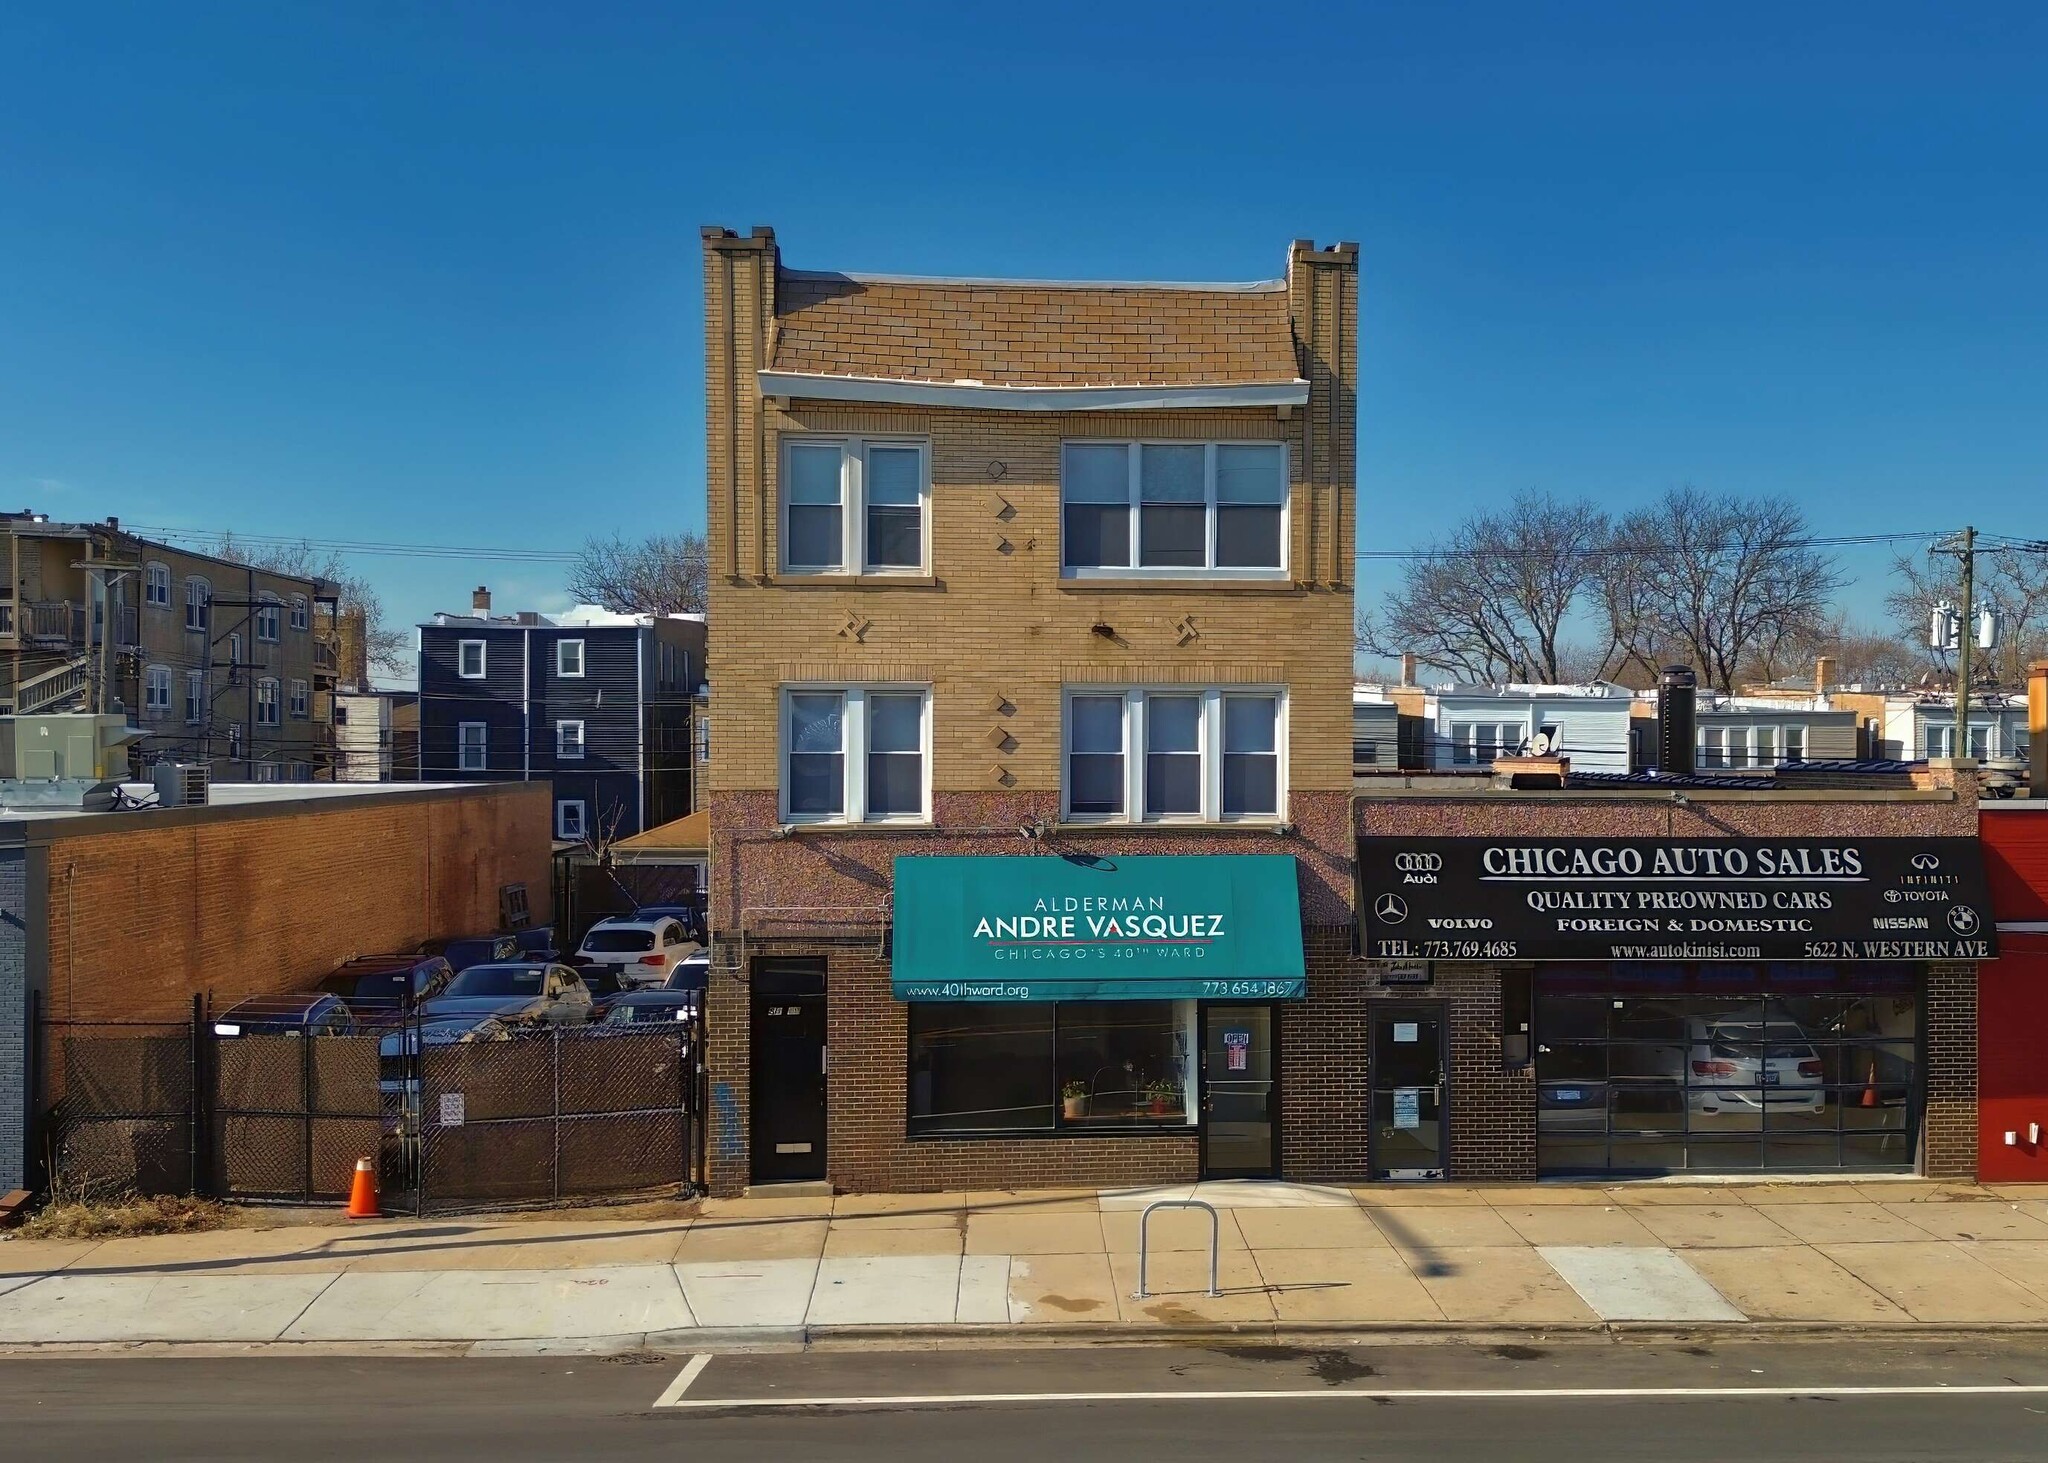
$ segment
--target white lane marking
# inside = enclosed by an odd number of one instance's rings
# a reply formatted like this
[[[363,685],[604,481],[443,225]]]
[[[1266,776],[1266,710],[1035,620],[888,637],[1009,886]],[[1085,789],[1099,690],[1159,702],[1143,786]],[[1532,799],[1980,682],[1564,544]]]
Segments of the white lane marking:
[[[973,1405],[1080,1404],[1115,1402],[1208,1402],[1337,1399],[1385,1401],[1464,1400],[1531,1400],[1689,1398],[1893,1397],[2016,1395],[2048,1395],[2048,1385],[1985,1384],[1945,1386],[1766,1386],[1709,1388],[1685,1387],[1521,1389],[1319,1389],[1240,1391],[1164,1391],[794,1397],[669,1400],[670,1393],[657,1406],[702,1410],[754,1410],[804,1408],[931,1407]],[[697,1357],[669,1391],[677,1396],[706,1357]]]
[[[653,1404],[657,1408],[667,1408],[690,1405],[682,1402],[684,1394],[708,1365],[712,1358],[710,1353],[692,1355],[692,1357]]]

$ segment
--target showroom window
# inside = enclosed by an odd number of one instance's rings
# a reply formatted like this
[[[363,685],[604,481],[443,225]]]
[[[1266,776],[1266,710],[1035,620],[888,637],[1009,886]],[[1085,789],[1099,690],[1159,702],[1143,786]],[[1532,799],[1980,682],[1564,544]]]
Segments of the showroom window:
[[[1285,697],[1277,689],[1176,688],[1069,689],[1065,715],[1065,816],[1072,821],[1230,821],[1279,819],[1285,807]]]
[[[1194,1001],[1086,1001],[1055,1003],[910,1003],[908,1130],[915,1134],[1027,1131],[1077,1134],[1190,1127],[1196,1114],[1195,1009]]]
[[[1536,1020],[1539,1166],[1544,1173],[1908,1170],[1913,1166],[1919,1097],[1920,1009],[1915,967],[1711,964],[1543,968],[1537,978]]]

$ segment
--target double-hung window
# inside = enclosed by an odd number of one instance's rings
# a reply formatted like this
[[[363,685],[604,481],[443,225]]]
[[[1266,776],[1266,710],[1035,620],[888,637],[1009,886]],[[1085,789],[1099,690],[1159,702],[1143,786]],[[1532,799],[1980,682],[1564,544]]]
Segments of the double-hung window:
[[[1782,729],[1783,761],[1794,762],[1805,760],[1806,746],[1805,728],[1800,726],[1787,726]]]
[[[204,721],[207,707],[206,680],[204,670],[193,669],[186,672],[185,685],[185,721],[191,725],[197,725]]]
[[[148,607],[168,608],[171,598],[171,574],[168,565],[160,562],[151,562],[145,568],[144,602]]]
[[[281,604],[273,599],[267,599],[257,607],[255,617],[256,637],[259,642],[276,642],[280,640],[281,614]]]
[[[1067,693],[1064,720],[1064,814],[1074,821],[1231,821],[1281,818],[1285,802],[1285,696],[1277,690],[1225,688],[1175,689],[1072,689]]]
[[[306,680],[294,678],[289,682],[289,715],[296,719],[305,719],[309,717],[309,685]]]
[[[929,819],[929,692],[922,688],[873,687],[789,688],[783,693],[782,812],[785,821],[920,822]]]
[[[558,760],[580,760],[585,756],[584,722],[580,720],[557,720],[556,725],[556,756]]]
[[[172,696],[172,672],[167,665],[151,665],[146,668],[144,705],[147,713],[153,716],[166,715],[170,712]]]
[[[309,602],[307,596],[295,594],[290,601],[290,628],[295,631],[305,631],[309,629],[310,619]]]
[[[1070,577],[1203,575],[1276,578],[1284,575],[1289,471],[1284,443],[1073,442],[1064,443],[1062,459],[1062,565]]]
[[[1527,738],[1526,724],[1519,722],[1462,721],[1449,724],[1453,765],[1490,767],[1498,757],[1515,755]]]
[[[204,578],[192,577],[187,579],[185,587],[185,628],[192,632],[204,632],[210,628],[210,585]]]
[[[279,684],[276,679],[267,677],[258,679],[256,686],[255,722],[259,726],[277,726],[280,720]]]
[[[466,772],[487,770],[488,726],[483,722],[463,722],[458,724],[457,769]]]
[[[586,801],[573,799],[564,799],[556,802],[556,837],[560,840],[579,840],[587,836]]]
[[[566,639],[556,642],[556,673],[559,678],[581,678],[585,676],[585,641],[581,639]]]
[[[458,642],[458,676],[464,679],[484,679],[486,674],[486,642],[480,639],[466,640]]]
[[[918,441],[792,436],[784,439],[782,470],[782,568],[791,573],[859,572],[880,574],[915,572],[926,566],[930,492],[927,447]]]

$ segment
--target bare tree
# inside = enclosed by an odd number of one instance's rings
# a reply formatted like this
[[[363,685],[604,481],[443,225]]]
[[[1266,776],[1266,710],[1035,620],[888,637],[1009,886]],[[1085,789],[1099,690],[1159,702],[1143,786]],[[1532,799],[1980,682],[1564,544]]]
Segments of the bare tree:
[[[584,543],[565,588],[578,602],[599,604],[617,613],[658,615],[702,612],[706,606],[707,580],[707,550],[703,536],[679,532],[630,541],[615,533],[610,539],[591,538]]]
[[[2023,683],[2028,662],[2048,652],[2048,556],[2022,548],[1998,547],[1977,551],[1974,598],[1977,608],[1996,607],[2004,618],[2004,639],[1995,652],[1973,658],[1977,680],[2014,688]],[[1885,601],[1901,643],[1952,681],[1954,673],[1954,654],[1928,645],[1931,614],[1937,603],[1960,604],[1959,566],[1952,555],[1931,555],[1919,559],[1900,553],[1892,562],[1893,586]]]
[[[1610,532],[1607,516],[1587,500],[1562,501],[1533,491],[1519,495],[1504,512],[1471,517],[1408,566],[1403,583],[1379,614],[1361,614],[1356,638],[1359,650],[1384,657],[1413,651],[1422,663],[1479,681],[1504,679],[1553,682],[1606,658],[1569,647],[1564,640],[1566,623],[1599,582],[1602,551]]]
[[[1710,494],[1689,486],[1669,491],[1658,502],[1624,517],[1611,539],[1603,597],[1616,650],[1621,659],[1651,669],[1664,660],[1685,660],[1713,687],[1732,693],[1739,673],[1746,671],[1771,679],[1826,626],[1829,599],[1841,583],[1832,560],[1813,546],[1803,515],[1790,502]]]
[[[396,676],[409,675],[414,668],[409,635],[388,620],[379,593],[367,579],[353,571],[336,551],[322,551],[308,541],[285,545],[253,545],[225,533],[209,551],[222,559],[282,574],[324,580],[336,587],[340,616],[360,615],[367,668]]]

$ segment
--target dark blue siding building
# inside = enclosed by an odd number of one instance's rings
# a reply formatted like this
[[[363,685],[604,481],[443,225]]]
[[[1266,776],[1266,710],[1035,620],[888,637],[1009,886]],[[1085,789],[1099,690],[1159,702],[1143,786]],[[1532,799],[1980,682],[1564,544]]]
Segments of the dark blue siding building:
[[[419,627],[420,778],[429,781],[551,780],[554,788],[555,836],[563,841],[624,838],[692,811],[691,708],[704,678],[705,623],[701,616],[632,616],[587,606],[562,614],[491,615],[488,590],[478,589],[469,615],[439,614]]]

